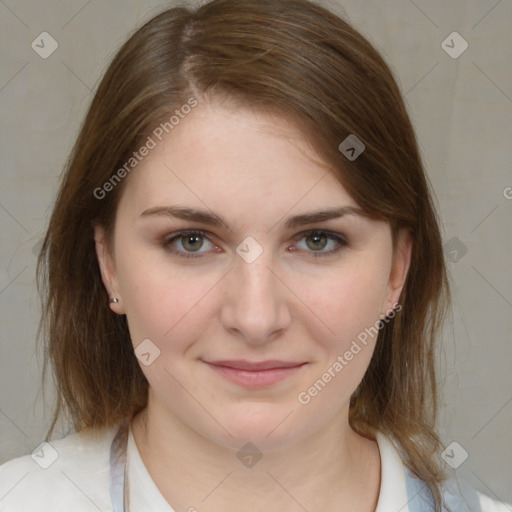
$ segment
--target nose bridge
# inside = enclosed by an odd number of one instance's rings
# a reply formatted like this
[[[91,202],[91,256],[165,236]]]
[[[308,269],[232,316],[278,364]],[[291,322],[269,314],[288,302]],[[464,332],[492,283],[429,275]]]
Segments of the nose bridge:
[[[238,257],[235,262],[234,272],[238,283],[242,288],[240,298],[243,300],[249,300],[263,298],[271,299],[276,287],[276,279],[273,272],[270,270],[275,264],[273,253],[269,245],[260,241],[262,245],[254,238],[249,236],[240,243],[236,250]]]
[[[271,258],[261,254],[254,262],[249,263],[241,259],[237,264],[235,269],[236,275],[242,289],[240,297],[243,300],[250,300],[248,301],[263,299],[267,301],[271,301],[275,299],[276,278],[274,274],[271,270],[272,264]]]
[[[253,261],[247,260],[242,257],[237,258],[230,276],[227,294],[228,299],[223,308],[223,321],[226,328],[238,331],[246,341],[254,343],[263,343],[277,330],[283,329],[288,324],[290,318],[285,301],[284,286],[276,276],[271,252],[262,251]]]

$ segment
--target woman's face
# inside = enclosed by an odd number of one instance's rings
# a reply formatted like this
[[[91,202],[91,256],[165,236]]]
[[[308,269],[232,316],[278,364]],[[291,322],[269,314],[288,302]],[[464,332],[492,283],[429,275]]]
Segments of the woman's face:
[[[374,347],[379,319],[397,303],[410,257],[410,238],[401,238],[393,259],[390,224],[370,220],[358,214],[357,205],[331,173],[313,161],[314,155],[298,131],[284,121],[215,103],[201,103],[152,149],[149,155],[131,172],[118,207],[112,255],[104,249],[102,229],[96,229],[97,249],[104,282],[110,296],[120,300],[111,306],[116,313],[126,315],[134,347],[150,386],[150,406],[162,416],[183,424],[218,444],[237,448],[250,441],[263,450],[289,445],[332,425],[348,425],[348,402],[368,367]],[[340,217],[301,223],[304,215],[342,208],[347,212]],[[268,370],[240,369],[243,363],[264,363]],[[292,365],[287,369],[268,369]]]

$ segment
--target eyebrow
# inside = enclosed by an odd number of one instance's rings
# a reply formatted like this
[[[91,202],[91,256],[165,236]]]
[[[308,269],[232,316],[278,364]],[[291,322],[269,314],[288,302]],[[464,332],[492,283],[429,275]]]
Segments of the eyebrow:
[[[141,213],[140,217],[157,216],[172,217],[196,222],[215,227],[220,227],[225,226],[231,230],[227,222],[220,216],[212,212],[204,210],[183,207],[167,206],[158,206],[147,209]],[[342,217],[348,215],[367,216],[363,210],[357,207],[349,206],[345,206],[322,210],[306,212],[289,218],[285,224],[286,229],[292,229],[301,226],[325,221]]]

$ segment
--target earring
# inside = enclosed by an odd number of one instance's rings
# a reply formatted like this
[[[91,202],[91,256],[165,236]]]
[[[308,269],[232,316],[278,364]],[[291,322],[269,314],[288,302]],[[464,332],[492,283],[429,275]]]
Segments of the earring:
[[[120,301],[116,298],[110,298],[110,303],[117,303]]]

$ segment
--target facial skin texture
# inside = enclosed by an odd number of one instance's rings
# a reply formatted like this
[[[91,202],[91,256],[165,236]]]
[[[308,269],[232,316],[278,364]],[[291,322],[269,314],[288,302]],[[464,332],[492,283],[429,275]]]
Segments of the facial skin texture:
[[[286,219],[305,212],[357,205],[326,166],[322,167],[301,134],[283,119],[232,107],[220,101],[201,102],[150,154],[129,177],[117,211],[113,254],[108,253],[101,228],[95,230],[96,246],[105,288],[119,303],[110,305],[115,314],[126,314],[134,347],[149,338],[161,352],[150,366],[140,365],[151,386],[148,406],[131,424],[143,462],[163,495],[176,510],[186,510],[195,504],[200,511],[231,510],[304,510],[294,500],[310,511],[332,508],[333,499],[342,499],[348,510],[375,510],[380,480],[380,462],[377,444],[358,435],[348,425],[348,402],[368,367],[376,339],[372,339],[306,406],[298,402],[298,394],[309,389],[365,329],[375,324],[398,300],[410,262],[411,236],[402,236],[393,260],[390,224],[352,215],[286,230]],[[293,375],[273,385],[252,390],[226,380],[203,362],[226,359],[263,360],[275,359],[307,363]],[[223,217],[231,229],[160,215],[140,215],[147,209],[172,205],[206,210]],[[201,229],[207,234],[196,241],[177,237],[171,247],[183,254],[202,255],[193,260],[170,253],[161,244],[182,230]],[[235,453],[249,441],[264,455],[252,469],[241,464]],[[308,230],[324,230],[346,238],[347,242],[337,253],[315,258],[315,251],[325,253],[339,246],[336,241],[300,234]],[[235,250],[248,237],[253,237],[264,251],[249,264]]]

